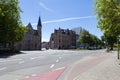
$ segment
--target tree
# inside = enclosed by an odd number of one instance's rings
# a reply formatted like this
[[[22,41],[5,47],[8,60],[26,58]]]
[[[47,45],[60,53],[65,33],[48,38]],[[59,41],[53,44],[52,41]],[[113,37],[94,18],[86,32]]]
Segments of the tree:
[[[18,4],[19,4],[18,0],[0,0],[0,43],[3,45],[7,44],[5,43],[10,43],[11,45],[10,47],[13,49],[14,42],[19,41],[23,38],[25,31],[26,33],[26,29],[22,24],[22,22],[20,18],[20,14],[21,10]]]
[[[84,45],[84,49],[85,47],[89,48],[89,46],[96,46],[96,49],[98,45],[102,45],[102,41],[94,35],[89,33],[88,31],[83,29],[81,33],[80,32],[80,36],[77,41],[78,42],[83,45]]]
[[[117,37],[116,36],[112,36],[112,35],[104,33],[105,34],[101,37],[104,42],[105,42],[108,47],[107,48],[111,47],[110,48],[110,50],[113,50],[113,46],[115,42],[116,44],[117,40]]]
[[[83,29],[81,33],[80,32],[80,36],[78,40],[79,43],[84,45],[84,49],[89,43],[90,36],[89,32]]]
[[[118,0],[95,0],[95,12],[97,16],[98,22],[98,27],[106,33],[110,33],[110,35],[115,36],[116,36],[120,35],[120,31],[119,26],[120,28],[120,21],[119,23],[120,19],[120,1]]]
[[[91,40],[92,38],[91,44],[92,42],[91,46],[96,46],[97,47],[99,43],[100,43],[98,38],[94,35],[91,34]]]

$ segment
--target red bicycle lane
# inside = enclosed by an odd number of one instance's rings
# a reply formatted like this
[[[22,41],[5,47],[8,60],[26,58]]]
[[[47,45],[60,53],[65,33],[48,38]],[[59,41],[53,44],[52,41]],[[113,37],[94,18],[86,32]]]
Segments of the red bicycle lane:
[[[47,72],[39,74],[34,76],[30,76],[23,79],[21,80],[55,80],[65,71],[66,67],[61,67],[63,68],[60,68]]]

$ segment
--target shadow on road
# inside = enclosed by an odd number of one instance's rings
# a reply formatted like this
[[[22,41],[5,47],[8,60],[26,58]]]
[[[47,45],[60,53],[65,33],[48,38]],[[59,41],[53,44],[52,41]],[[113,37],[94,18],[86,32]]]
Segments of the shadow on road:
[[[0,58],[8,58],[15,55],[22,54],[26,54],[19,51],[12,52],[10,51],[1,51],[0,49]]]

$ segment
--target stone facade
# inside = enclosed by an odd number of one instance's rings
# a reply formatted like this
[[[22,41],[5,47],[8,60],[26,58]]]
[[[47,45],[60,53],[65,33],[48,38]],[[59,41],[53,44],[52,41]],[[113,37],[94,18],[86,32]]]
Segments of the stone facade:
[[[31,23],[30,22],[27,26],[28,30],[25,34],[23,39],[19,42],[15,43],[15,45],[14,45],[16,50],[41,50],[41,43],[42,33],[41,35],[42,31],[41,33],[42,26],[40,16],[39,18],[37,28],[37,30],[34,30],[32,27]]]
[[[76,33],[73,31],[68,29],[64,30],[66,29],[60,29],[60,27],[57,31],[55,28],[54,33],[51,34],[50,41],[50,48],[53,49],[69,49],[76,48]]]

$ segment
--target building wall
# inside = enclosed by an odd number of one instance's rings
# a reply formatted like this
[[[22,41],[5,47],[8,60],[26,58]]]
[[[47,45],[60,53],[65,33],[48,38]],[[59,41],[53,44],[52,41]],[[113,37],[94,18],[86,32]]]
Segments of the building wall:
[[[30,22],[27,27],[28,29],[28,30],[25,34],[23,38],[20,42],[15,43],[15,45],[14,46],[16,50],[41,50],[41,37],[42,39],[41,32],[42,34],[41,29],[42,27],[40,21],[41,21],[40,18],[39,16],[38,26],[37,24],[37,30],[34,30],[31,25]]]
[[[29,28],[25,35],[22,41],[15,43],[15,48],[18,50],[39,50],[41,48],[39,47],[41,42],[40,41],[40,36],[38,35],[34,35],[34,30],[30,30],[29,32]]]
[[[55,49],[66,49],[75,48],[76,46],[76,35],[74,31],[66,29],[67,30],[61,29],[59,28],[58,30],[54,30],[54,33],[51,34],[50,41],[50,48]]]

